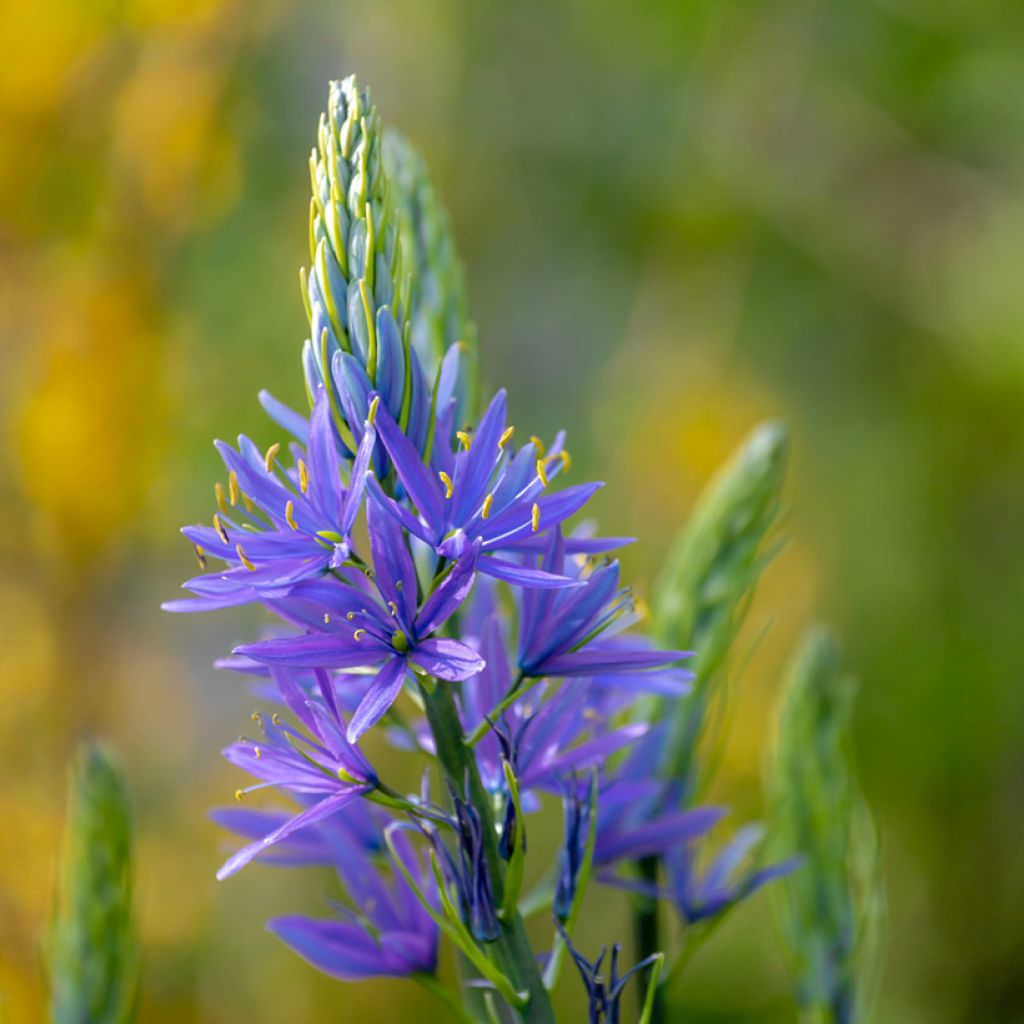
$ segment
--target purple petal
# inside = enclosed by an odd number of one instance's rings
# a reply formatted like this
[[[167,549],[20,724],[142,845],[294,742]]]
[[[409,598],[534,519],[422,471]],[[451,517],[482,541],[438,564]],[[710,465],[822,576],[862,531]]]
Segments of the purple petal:
[[[556,589],[582,586],[580,582],[567,577],[532,568],[489,555],[480,559],[477,567],[480,572],[509,583],[520,586],[543,589]]]
[[[405,659],[401,657],[394,657],[381,668],[356,711],[348,727],[347,738],[350,743],[354,743],[385,714],[395,701],[402,688],[407,671]]]
[[[238,851],[221,868],[217,873],[218,880],[223,880],[237,872],[259,854],[301,829],[325,818],[339,810],[362,794],[366,787],[359,786],[343,787],[339,783],[339,792],[320,801],[301,813],[292,818],[262,838]]]
[[[340,517],[343,496],[340,474],[340,463],[335,442],[330,402],[326,388],[320,388],[317,392],[310,423],[308,451],[310,494],[322,513],[332,522]]]
[[[620,672],[633,670],[638,671],[663,667],[692,656],[692,652],[680,651],[663,651],[647,648],[629,649],[620,645],[608,646],[595,642],[584,649],[543,660],[544,674],[558,676],[573,676]]]
[[[454,564],[450,572],[436,588],[424,604],[416,619],[415,625],[417,636],[428,636],[439,628],[465,601],[473,586],[480,547],[479,540],[472,545],[467,546]]]
[[[378,433],[394,465],[403,486],[414,504],[435,533],[435,542],[444,533],[445,515],[440,481],[431,475],[415,446],[401,431],[385,407],[378,408],[376,422]]]
[[[416,569],[401,528],[394,518],[376,502],[371,502],[367,510],[369,535],[376,584],[386,601],[395,603],[402,629],[409,629],[416,613],[417,587]]]
[[[258,397],[262,406],[270,418],[294,436],[299,441],[305,444],[308,436],[309,422],[304,417],[272,396],[267,390],[261,390]]]
[[[694,809],[668,813],[652,821],[616,835],[602,836],[599,816],[597,844],[595,850],[595,863],[605,864],[627,856],[634,859],[664,852],[706,833],[724,816],[724,810],[716,807],[703,807]]]
[[[378,661],[387,649],[372,636],[366,635],[359,641],[337,633],[302,635],[273,639],[240,646],[234,649],[233,653],[247,656],[261,663],[314,668],[349,668],[371,665]]]
[[[454,682],[462,681],[479,672],[485,667],[485,662],[474,649],[459,641],[443,638],[435,638],[419,642],[409,658],[422,670],[441,679]]]

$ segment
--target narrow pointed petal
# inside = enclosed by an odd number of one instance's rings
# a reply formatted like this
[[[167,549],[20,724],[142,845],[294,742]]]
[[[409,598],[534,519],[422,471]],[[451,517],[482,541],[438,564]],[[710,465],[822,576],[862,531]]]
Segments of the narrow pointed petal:
[[[233,653],[247,656],[261,663],[314,668],[351,668],[375,664],[386,650],[370,636],[366,636],[357,642],[344,634],[327,634],[303,635],[273,639],[236,647]]]
[[[444,534],[445,514],[440,484],[423,463],[421,455],[411,441],[403,434],[387,409],[382,407],[378,409],[376,422],[378,433],[402,483],[411,500],[434,532],[436,541]]]
[[[407,671],[407,666],[404,658],[394,657],[381,668],[355,713],[348,727],[347,738],[350,743],[355,743],[360,736],[380,720],[399,696]]]
[[[344,806],[360,796],[366,787],[351,787],[339,788],[339,792],[320,801],[255,842],[248,845],[229,858],[217,873],[217,880],[223,880],[234,874],[261,853],[296,832],[341,810]]]
[[[411,661],[424,671],[441,679],[454,682],[462,681],[482,670],[485,666],[485,662],[475,650],[462,642],[444,638],[435,638],[420,642],[411,657]]]
[[[480,547],[477,542],[464,549],[463,553],[456,561],[450,573],[437,587],[424,604],[416,620],[416,636],[428,636],[440,627],[465,601],[473,586]]]

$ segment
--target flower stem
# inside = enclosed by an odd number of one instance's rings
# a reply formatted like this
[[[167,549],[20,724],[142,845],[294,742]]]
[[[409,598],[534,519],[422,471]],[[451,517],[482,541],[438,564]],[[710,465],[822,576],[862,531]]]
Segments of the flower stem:
[[[451,686],[440,682],[431,692],[421,685],[421,692],[440,763],[449,780],[459,792],[468,787],[466,795],[479,813],[483,829],[484,849],[495,901],[500,906],[504,896],[504,871],[499,852],[490,799],[481,782],[475,758],[465,741]],[[496,963],[518,990],[528,993],[528,1002],[518,1012],[522,1021],[531,1024],[554,1024],[555,1020],[549,999],[520,915],[516,914],[500,922],[500,935],[491,948]]]
[[[634,937],[637,951],[637,959],[641,960],[661,950],[657,899],[642,893],[635,898],[633,912]],[[653,971],[647,971],[649,977],[648,986],[654,985],[654,991],[649,993],[640,987],[641,1010],[645,1011],[649,1005],[649,1024],[665,1024],[664,1003],[657,985],[657,978]],[[657,883],[659,866],[658,857],[644,857],[636,862],[642,881],[652,883]]]

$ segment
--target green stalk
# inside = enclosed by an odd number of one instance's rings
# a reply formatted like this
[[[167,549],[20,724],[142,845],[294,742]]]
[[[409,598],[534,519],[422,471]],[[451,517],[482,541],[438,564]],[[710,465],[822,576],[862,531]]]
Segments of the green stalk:
[[[692,803],[710,772],[708,748],[722,741],[712,717],[724,698],[729,659],[759,577],[776,550],[769,537],[776,521],[788,449],[787,431],[780,423],[761,424],[703,491],[690,518],[679,533],[655,588],[652,623],[655,639],[664,647],[696,651],[689,665],[696,675],[692,694],[671,703],[661,699],[645,702],[641,715],[649,721],[661,721],[668,715],[668,736],[659,776],[683,783],[683,803]],[[639,960],[658,951],[662,946],[656,902],[642,895],[634,901],[633,915]],[[640,861],[634,866],[643,881],[657,881],[659,866],[657,857]],[[651,1022],[660,1024],[667,1018],[659,991],[651,995]]]
[[[441,766],[448,779],[460,793],[468,779],[468,797],[480,816],[484,840],[484,850],[495,901],[500,907],[504,898],[504,870],[499,851],[490,798],[482,784],[474,756],[466,744],[451,687],[442,681],[430,690],[421,684],[421,693]],[[530,1024],[555,1024],[554,1014],[520,914],[516,913],[500,922],[500,934],[490,950],[497,965],[511,980],[516,989],[528,993],[528,1002],[518,1012],[521,1020]]]
[[[634,899],[633,912],[633,929],[635,945],[641,959],[650,952],[657,950],[660,944],[658,906],[658,900],[648,895],[639,895]],[[660,964],[656,973],[653,967],[648,972],[648,983],[646,994],[642,997],[644,1011],[650,1024],[665,1024],[664,1001],[657,986]],[[653,883],[658,880],[659,857],[649,856],[637,861],[638,876],[645,882]]]

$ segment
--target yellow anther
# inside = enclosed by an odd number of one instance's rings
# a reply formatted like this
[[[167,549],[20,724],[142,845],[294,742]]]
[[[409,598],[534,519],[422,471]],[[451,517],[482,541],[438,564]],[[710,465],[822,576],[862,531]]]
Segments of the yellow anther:
[[[248,512],[251,514],[255,514],[256,510],[256,506],[248,495],[242,492],[241,496],[243,504]]]
[[[262,716],[259,711],[254,711],[251,715],[251,720],[257,723],[262,723]]]
[[[354,618],[356,613],[352,611],[346,613],[346,619],[351,622]]]
[[[240,789],[237,789],[234,794],[236,801],[241,802],[244,796],[244,790]]]
[[[232,506],[236,505],[238,501],[240,493],[240,489],[236,472],[232,470],[229,474],[229,499]]]
[[[494,499],[493,493],[486,495],[481,508],[481,515],[483,519],[487,519],[490,513]]]
[[[260,747],[256,746],[253,751],[256,759],[261,759],[261,752]]]
[[[366,630],[363,628],[359,628],[354,631],[353,636],[353,640],[358,641],[360,640],[362,636],[366,634]]]
[[[568,451],[562,450],[559,454],[563,469],[568,472],[571,467],[571,459]]]
[[[279,714],[275,712],[271,718],[272,724],[276,726],[280,726],[281,720]]]
[[[456,431],[456,436],[466,451],[469,451],[471,446],[471,439],[469,434],[465,431]]]
[[[221,512],[225,515],[229,514],[223,485],[219,482],[216,482],[214,486],[216,502]]]
[[[398,607],[395,601],[388,601],[387,606],[389,610],[392,617],[397,617],[398,611]]]
[[[226,530],[222,524],[217,514],[214,514],[213,519],[213,524],[214,528],[222,540],[226,544],[230,542]]]
[[[547,487],[549,483],[543,458],[538,458],[536,462],[536,472],[543,486]]]
[[[453,492],[453,482],[450,476],[445,471],[440,471],[438,475],[445,487],[445,499],[451,499]]]
[[[308,472],[305,462],[301,459],[298,459],[297,466],[299,475],[300,489],[303,494],[307,493],[309,481]]]
[[[274,461],[280,449],[280,443],[276,442],[267,449],[265,456],[265,466],[268,473],[272,471]]]
[[[247,556],[241,543],[237,543],[235,549],[239,559],[245,567],[251,571],[256,571],[256,567]]]
[[[330,617],[329,613],[324,613],[323,618],[324,625],[325,624],[329,624],[331,620],[330,621]]]
[[[532,507],[531,518],[532,529],[535,533],[539,529],[540,517],[540,509],[538,504],[534,503]]]
[[[509,426],[503,433],[499,439],[498,444],[499,449],[504,449],[512,437],[515,429],[514,426]]]
[[[198,563],[201,569],[205,569],[207,566],[207,562],[204,551],[198,544],[193,544]]]
[[[536,435],[531,435],[530,440],[538,454],[538,457],[543,457],[546,450],[544,442]]]
[[[285,518],[292,530],[297,531],[299,528],[294,516],[294,504],[292,500],[288,500],[285,507]]]
[[[398,580],[394,583],[396,591],[402,591],[404,585],[402,580]]]

